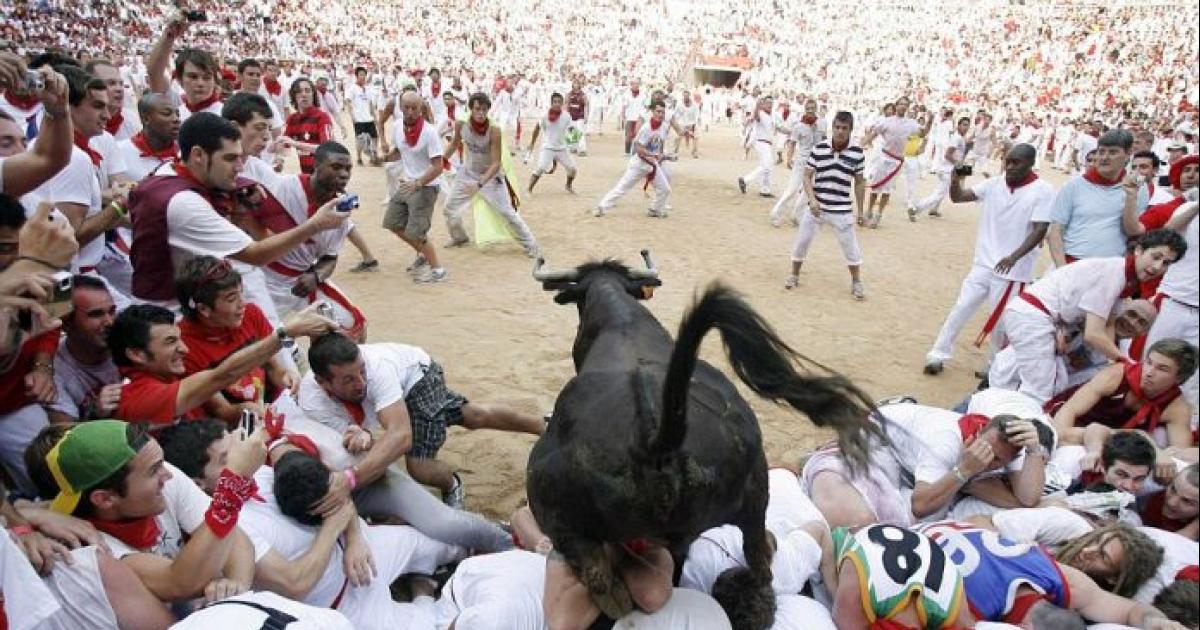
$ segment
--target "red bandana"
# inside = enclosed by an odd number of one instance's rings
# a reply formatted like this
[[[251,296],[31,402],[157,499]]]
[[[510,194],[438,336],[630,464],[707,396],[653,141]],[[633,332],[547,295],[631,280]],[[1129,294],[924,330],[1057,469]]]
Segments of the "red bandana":
[[[456,101],[452,101],[452,103],[447,106],[447,117],[452,121],[455,119]]]
[[[183,98],[183,103],[190,113],[197,113],[205,110],[220,100],[218,91],[214,89],[212,94],[208,98],[194,104]]]
[[[637,88],[631,88],[631,93],[633,97],[637,97],[639,94],[639,89]]]
[[[477,123],[474,119],[469,120],[470,127],[476,134],[481,135],[485,135],[488,131],[490,124],[487,120],[481,123]]]
[[[550,109],[547,113],[547,117],[550,122],[556,122],[561,115],[562,111],[561,109],[559,110]]]
[[[1176,384],[1153,398],[1148,398],[1141,389],[1142,363],[1130,363],[1125,366],[1125,379],[1130,393],[1140,404],[1139,408],[1123,426],[1124,429],[1141,428],[1145,424],[1144,430],[1152,433],[1159,423],[1163,409],[1177,398],[1180,394],[1180,389]]]
[[[1135,255],[1132,253],[1125,255],[1125,286],[1119,297],[1127,297],[1136,298],[1140,297],[1140,289],[1141,285],[1136,272]]]
[[[981,414],[964,414],[958,421],[961,436],[964,444],[980,434],[991,420],[989,417]]]
[[[282,84],[276,79],[264,78],[263,83],[268,93],[274,96],[279,96],[282,92]]]
[[[90,147],[88,143],[88,139],[83,136],[77,129],[74,133],[74,145],[87,153],[94,166],[99,166],[103,158],[101,154]]]
[[[424,126],[424,117],[419,117],[415,123],[411,125],[403,124],[404,136],[406,144],[411,147],[415,147],[419,139]]]
[[[654,120],[652,117],[649,121],[650,127],[652,131],[656,131],[662,124],[663,120]]]
[[[157,151],[149,147],[143,132],[139,132],[130,139],[132,145],[139,150],[140,157],[151,157],[167,161],[173,161],[179,159],[179,147],[175,141],[165,148]]]
[[[440,80],[436,82],[432,82],[430,87],[431,95],[435,98],[441,98],[441,85]]]
[[[28,111],[33,110],[40,102],[36,94],[18,95],[9,90],[4,93],[5,99],[16,108],[21,110]]]
[[[354,424],[360,427],[365,423],[365,411],[360,403],[354,403],[341,400],[342,403]]]
[[[110,117],[104,128],[111,134],[115,135],[122,127],[124,120],[123,110]]]
[[[1115,179],[1109,180],[1102,176],[1094,166],[1086,170],[1083,176],[1090,183],[1100,186],[1107,186],[1109,187],[1118,185],[1125,179],[1126,172],[1123,168]]]
[[[784,108],[781,108],[781,115],[784,120],[788,119],[790,115],[790,109],[786,107],[782,107]]]
[[[1031,171],[1028,175],[1014,186],[1012,185],[1009,186],[1010,190],[1010,194],[1018,189],[1030,184],[1039,179],[1037,173]]]
[[[135,549],[144,550],[152,548],[158,541],[161,534],[161,529],[155,517],[149,516],[129,521],[103,521],[91,518],[87,519],[95,528],[116,538],[125,544]]]
[[[817,120],[817,116],[813,114],[806,114],[801,117],[801,122],[807,125],[813,125]]]
[[[1182,581],[1200,582],[1200,565],[1190,565],[1182,569],[1176,574],[1175,579]]]

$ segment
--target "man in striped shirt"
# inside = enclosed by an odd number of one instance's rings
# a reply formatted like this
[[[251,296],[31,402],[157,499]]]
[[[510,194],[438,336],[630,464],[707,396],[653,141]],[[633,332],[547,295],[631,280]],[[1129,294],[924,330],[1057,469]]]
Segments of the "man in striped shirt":
[[[865,156],[862,148],[849,142],[853,126],[853,115],[841,110],[834,117],[830,139],[816,145],[808,157],[802,182],[808,200],[809,212],[803,213],[793,247],[792,258],[792,271],[785,284],[786,289],[798,287],[798,274],[818,227],[825,223],[833,227],[847,263],[851,277],[851,293],[857,301],[865,298],[865,289],[859,275],[862,255],[855,232],[854,209],[861,215],[864,207],[865,182],[863,175]],[[854,202],[850,199],[853,190]]]

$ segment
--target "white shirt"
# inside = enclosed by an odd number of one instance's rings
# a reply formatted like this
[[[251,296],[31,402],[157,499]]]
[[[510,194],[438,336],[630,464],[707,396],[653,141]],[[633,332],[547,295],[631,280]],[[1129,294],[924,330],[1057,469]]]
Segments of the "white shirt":
[[[436,630],[446,630],[452,622],[457,630],[474,630],[482,628],[502,628],[506,630],[541,630],[545,627],[542,609],[545,575],[546,559],[537,553],[521,550],[511,550],[505,552],[477,555],[462,561],[445,587],[437,603]]]
[[[965,158],[965,149],[966,145],[965,140],[958,132],[953,132],[944,138],[937,151],[935,166],[935,170],[942,173],[947,173],[954,169],[956,164]],[[952,160],[947,160],[946,153],[951,148],[955,149]]]
[[[1074,539],[1093,531],[1093,526],[1087,519],[1069,509],[1057,507],[1025,508],[1000,510],[992,515],[992,521],[1000,535],[1016,542],[1030,543],[1051,546]]]
[[[178,108],[181,124],[189,118],[194,113],[199,113],[203,112],[221,116],[223,108],[223,101],[219,99],[198,112],[192,112],[183,102],[181,90],[173,86],[167,93],[172,103]]]
[[[894,426],[889,427],[889,434],[902,465],[911,471],[915,482],[933,483],[950,473],[957,464],[964,444],[958,422],[962,414],[940,408],[908,403],[881,406],[880,410]],[[1017,458],[1006,467],[1007,471],[1019,470],[1023,458]]]
[[[904,156],[904,147],[910,135],[916,134],[921,131],[921,127],[916,120],[905,117],[892,116],[883,118],[873,124],[869,129],[883,139],[883,149],[893,155]]]
[[[977,198],[982,210],[977,229],[977,237],[973,264],[992,270],[1000,260],[1017,250],[1037,222],[1049,222],[1055,193],[1053,186],[1044,180],[1039,179],[1014,190],[1010,189],[1003,176],[997,176],[975,185],[971,190]],[[1018,261],[1002,278],[1028,283],[1033,280],[1034,266],[1040,251],[1035,247]]]
[[[123,153],[118,150],[118,143],[114,136],[106,131],[89,139],[89,147],[103,156],[97,171],[101,188],[106,189],[112,185],[114,176],[123,175],[127,176],[128,167]]]
[[[57,626],[47,622],[46,626],[41,625],[61,610],[60,603],[37,575],[25,554],[13,541],[13,537],[6,533],[0,537],[0,587],[3,591],[6,617],[11,630],[31,630]]]
[[[756,109],[753,124],[753,141],[760,142],[772,142],[774,138],[776,129],[774,117],[770,114]]]
[[[656,155],[662,155],[666,144],[666,136],[670,126],[669,121],[664,119],[657,129],[652,129],[651,121],[647,120],[640,126],[634,140],[635,143],[645,148],[647,152]],[[645,161],[634,152],[630,157],[629,165],[641,168],[649,168]]]
[[[776,602],[775,620],[771,630],[837,630],[828,608],[812,598],[800,595],[777,595]]]
[[[271,608],[295,617],[296,621],[289,623],[286,630],[358,630],[341,612],[302,604],[267,591],[245,593],[227,598],[223,602],[241,601],[254,603]],[[201,608],[169,628],[173,630],[211,630],[215,628],[262,628],[269,616],[261,610],[251,606],[229,603]]]
[[[168,462],[164,462],[164,466],[170,472],[171,476],[164,485],[163,494],[166,505],[165,511],[155,517],[160,527],[160,536],[155,545],[149,550],[135,549],[106,533],[101,533],[116,559],[120,559],[132,554],[149,552],[159,556],[174,559],[184,546],[183,534],[190,534],[204,524],[204,516],[210,504],[210,498],[185,474]]]
[[[319,232],[285,254],[276,261],[292,269],[303,271],[308,269],[324,256],[337,256],[347,236],[354,226],[352,221],[346,220],[336,227]],[[282,176],[275,180],[272,192],[298,226],[308,220],[310,202],[299,175]]]
[[[559,151],[566,150],[567,146],[566,137],[567,132],[574,126],[569,114],[563,109],[556,121],[550,121],[548,115],[544,115],[538,123],[542,132],[542,150]]]
[[[1038,298],[1056,321],[1068,324],[1075,324],[1084,320],[1086,314],[1092,314],[1107,320],[1114,308],[1125,285],[1125,258],[1121,257],[1084,259],[1054,270],[1025,290]],[[1027,312],[1041,312],[1023,299],[1009,301],[1010,307]]]
[[[122,141],[128,139],[143,129],[137,109],[123,108],[122,113],[123,116],[122,123],[115,134],[112,134],[116,141]]]
[[[363,428],[371,429],[379,427],[378,412],[394,404],[403,402],[409,392],[423,376],[431,361],[429,355],[421,348],[395,343],[380,343],[359,345],[366,372],[366,394],[361,404],[364,412]],[[309,418],[344,433],[353,421],[341,400],[330,397],[316,382],[314,375],[311,371],[304,376],[299,389],[298,404]]]
[[[249,236],[217,213],[210,203],[197,193],[190,191],[184,191],[172,196],[167,208],[168,240],[172,250],[172,260],[177,267],[193,257],[205,255],[221,258],[227,258],[243,250],[253,242]],[[234,269],[244,274],[258,269],[236,260],[231,260]],[[157,175],[177,176],[171,164],[166,164],[157,171]]]
[[[117,142],[117,149],[126,165],[125,173],[132,181],[137,182],[143,179],[168,162],[159,158],[142,156],[141,151],[128,139]]]
[[[74,145],[68,165],[34,191],[35,195],[46,201],[53,203],[68,203],[86,206],[85,218],[96,215],[101,211],[102,195],[98,170],[87,153]],[[81,245],[73,266],[74,271],[86,267],[95,267],[101,260],[105,251],[103,235],[98,235],[90,241]]]
[[[679,118],[678,123],[684,127],[696,125],[699,118],[699,109],[694,101],[688,105],[682,105],[677,109]]]
[[[372,99],[369,88],[353,83],[346,89],[346,99],[350,104],[352,121],[358,123],[365,123],[374,122],[374,118],[371,107]]]
[[[639,90],[638,94],[634,95],[631,91],[625,91],[622,105],[623,117],[626,122],[639,120],[645,113],[647,109],[643,99],[644,99],[643,93]]]
[[[392,136],[392,146],[399,151],[404,180],[415,180],[424,175],[435,161],[440,165],[441,159],[444,154],[442,141],[434,124],[424,121],[415,146],[410,146],[405,139],[404,127],[402,123],[393,126]],[[442,180],[441,173],[426,186],[439,186]]]
[[[1150,604],[1162,589],[1174,582],[1179,571],[1190,565],[1195,565],[1200,554],[1200,546],[1197,542],[1176,533],[1150,527],[1139,527],[1140,531],[1148,536],[1164,550],[1164,556],[1154,576],[1138,590],[1133,599]]]
[[[743,551],[743,532],[735,525],[725,525],[704,531],[690,546],[680,579],[680,586],[710,593],[715,582],[722,573],[728,569],[747,566]],[[784,538],[776,537],[777,550],[772,558],[772,589],[780,594],[798,594],[805,584],[819,569],[822,552],[816,541],[805,530],[793,530]]]
[[[1200,220],[1193,218],[1183,232],[1187,246],[1187,250],[1183,258],[1172,264],[1167,270],[1160,284],[1159,291],[1166,294],[1175,300],[1195,307],[1200,305],[1200,264],[1198,250],[1200,250],[1200,237],[1198,237],[1198,226]],[[1176,210],[1176,214],[1185,211],[1186,203]]]

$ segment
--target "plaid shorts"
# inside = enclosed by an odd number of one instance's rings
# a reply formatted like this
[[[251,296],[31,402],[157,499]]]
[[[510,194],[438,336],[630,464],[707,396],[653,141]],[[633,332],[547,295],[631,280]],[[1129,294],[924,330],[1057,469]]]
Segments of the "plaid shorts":
[[[407,456],[419,459],[434,459],[446,439],[447,427],[451,425],[461,425],[463,421],[462,407],[469,402],[465,397],[449,389],[446,384],[442,367],[434,360],[427,366],[423,367],[424,374],[404,399],[411,421],[413,436],[411,449]]]

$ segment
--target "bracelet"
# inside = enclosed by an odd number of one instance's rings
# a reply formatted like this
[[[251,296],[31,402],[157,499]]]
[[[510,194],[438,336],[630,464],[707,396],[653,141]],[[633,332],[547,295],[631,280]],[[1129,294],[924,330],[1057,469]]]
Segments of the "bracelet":
[[[117,214],[118,218],[123,219],[128,216],[128,210],[121,204],[117,200],[112,200],[109,205],[113,210],[115,214]]]
[[[31,256],[21,255],[16,258],[16,260],[27,260],[43,266],[55,271],[61,271],[65,269],[55,265],[45,260]]]
[[[352,467],[345,469],[342,471],[348,482],[351,490],[357,489],[358,481],[356,475]]]
[[[17,536],[22,536],[29,535],[35,533],[33,527],[27,524],[14,526],[9,528],[9,532]]]
[[[205,521],[214,535],[223,539],[235,528],[242,504],[257,493],[257,485],[253,478],[244,477],[226,468],[221,472],[208,509],[205,513]]]
[[[952,471],[958,481],[960,485],[964,485],[968,483],[970,478],[963,474],[959,466],[955,466]]]

